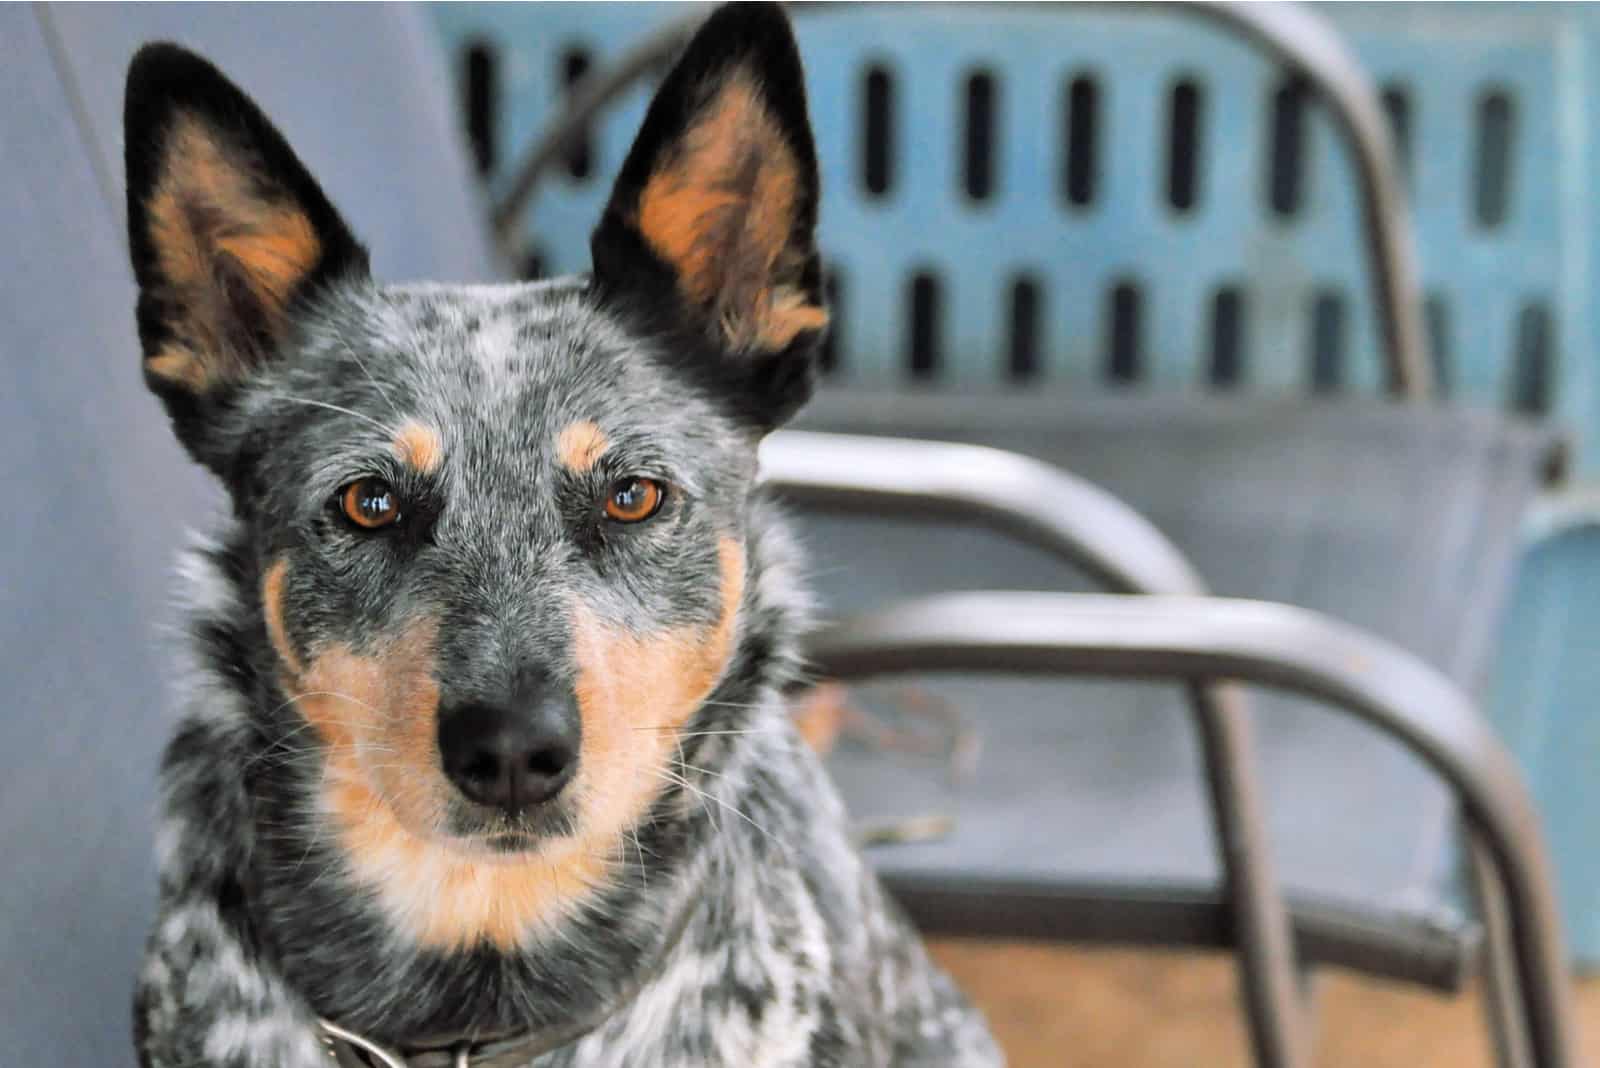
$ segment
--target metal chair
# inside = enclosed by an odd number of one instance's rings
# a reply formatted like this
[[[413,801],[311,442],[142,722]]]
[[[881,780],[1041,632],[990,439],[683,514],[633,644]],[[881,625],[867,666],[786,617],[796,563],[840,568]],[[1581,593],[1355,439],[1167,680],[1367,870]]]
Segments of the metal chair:
[[[1559,926],[1536,816],[1513,765],[1460,692],[1413,656],[1327,620],[1274,605],[1240,606],[1219,600],[1144,599],[1137,607],[1102,597],[988,594],[915,600],[824,630],[814,651],[822,674],[845,678],[904,672],[1001,671],[1188,680],[1193,686],[1218,677],[1267,683],[1331,701],[1404,740],[1464,800],[1487,944],[1458,924],[1351,906],[1313,894],[1289,898],[1300,958],[1452,989],[1485,952],[1492,1024],[1502,1063],[1564,1063],[1569,1040]],[[894,514],[903,524],[894,551],[905,556],[913,538],[927,544],[927,519],[972,521],[1057,555],[1113,589],[1143,592],[1199,588],[1191,568],[1153,528],[1104,491],[1016,454],[947,443],[788,432],[770,438],[762,457],[768,481],[809,509]],[[1124,879],[1084,879],[1082,856],[1036,859],[1024,871],[974,871],[961,854],[971,835],[908,859],[880,857],[882,872],[917,920],[930,930],[1152,944],[1239,945],[1255,1051],[1260,1064],[1284,1064],[1306,1054],[1291,997],[1274,1004],[1270,980],[1294,956],[1229,918],[1253,900],[1224,886],[1216,891],[1156,880],[1139,887]],[[1254,817],[1259,801],[1249,760],[1206,751],[1213,817],[1224,842],[1232,821]],[[879,757],[834,761],[850,799],[866,807],[896,793],[895,772]],[[960,808],[979,834],[1014,848],[1015,798]],[[1553,1039],[1531,1062],[1524,1012]],[[1268,901],[1258,902],[1269,936],[1278,913],[1271,877],[1262,870]],[[1247,669],[1230,660],[1235,623],[1255,658]],[[1515,834],[1480,824],[1482,794],[1495,795],[1493,822],[1516,825]],[[1029,725],[1061,716],[1035,688]],[[1014,743],[994,759],[998,777],[1017,777]],[[903,784],[901,792],[926,805],[926,780]],[[960,550],[967,560],[1006,555],[968,543]],[[1508,916],[1498,881],[1503,871],[1518,905]],[[1128,702],[1099,693],[1100,703],[1125,714]],[[871,583],[859,600],[871,605],[882,591]],[[1416,692],[1403,696],[1396,679],[1412,679]],[[1058,789],[1069,796],[1083,789],[1069,778]],[[910,627],[918,637],[908,645],[895,629]],[[1080,821],[1075,831],[1090,839],[1095,831]],[[1510,858],[1505,846],[1532,851]],[[1284,1015],[1261,1024],[1259,1013]]]
[[[952,117],[936,90],[1004,52],[961,16],[805,11],[799,30],[811,60],[819,150],[836,208],[823,214],[823,246],[849,284],[835,357],[839,383],[803,420],[808,427],[1000,445],[1066,466],[1113,490],[1153,518],[1224,593],[1305,604],[1369,628],[1429,660],[1459,686],[1477,688],[1515,545],[1514,528],[1552,454],[1552,435],[1499,417],[1431,408],[1214,396],[1065,396],[1035,386],[972,388],[985,374],[978,353],[1006,349],[1000,301],[961,303],[940,347],[940,277],[1000,294],[1004,287],[973,275],[996,258],[995,246],[1070,296],[1074,271],[1115,280],[1118,270],[1071,258],[1049,264],[1040,249],[1066,232],[1074,250],[1122,236],[1105,225],[1047,225],[1019,234],[1017,198],[981,205],[971,176],[999,166],[973,162],[972,95],[987,96],[968,79],[967,202],[952,202],[961,152],[941,159]],[[1172,705],[1183,691],[999,687],[962,680],[943,689],[956,703],[984,710],[993,776],[954,799],[926,774],[862,752],[837,752],[831,765],[858,814],[954,805],[958,829],[947,841],[886,849],[877,860],[889,884],[928,927],[1185,944],[1241,944],[1253,1039],[1261,1063],[1293,1063],[1302,1055],[1265,851],[1236,845],[1253,841],[1249,739],[1201,705],[1203,762],[1194,759]],[[1453,989],[1486,957],[1497,1045],[1504,1063],[1565,1063],[1570,1054],[1561,951],[1551,927],[1542,860],[1518,873],[1469,790],[1462,814],[1489,849],[1469,849],[1485,930],[1453,909],[1452,791],[1394,749],[1294,703],[1269,696],[1258,719],[1277,852],[1301,952],[1308,963],[1333,963]],[[1427,396],[1430,373],[1403,201],[1377,97],[1333,37],[1292,10],[1193,4],[1246,35],[1320,93],[1353,150],[1377,323],[1393,392],[1416,402]],[[629,10],[595,17],[662,28],[603,67],[571,85],[571,100],[512,168],[492,176],[499,232],[519,258],[535,240],[541,262],[568,268],[584,254],[570,223],[603,188],[576,180],[625,140],[643,85],[686,32],[686,22]],[[845,574],[820,576],[833,611],[859,610],[892,595],[977,586],[1082,588],[1082,576],[1004,544],[898,524],[828,521],[809,524],[820,559],[849,562]],[[938,175],[888,205],[851,186],[865,146],[847,143],[856,86],[869,98],[884,65],[913,81],[905,138],[912,172]],[[499,16],[457,8],[436,13],[448,41],[478,51],[497,46],[516,53],[519,76],[558,97],[546,75],[591,13]],[[1075,665],[1092,674],[1091,658],[1009,655],[1000,636],[943,640],[934,629],[915,665],[938,671]],[[1139,377],[1138,298],[1113,288],[1106,368],[1114,381]],[[1228,236],[1191,233],[1135,216],[1130,242],[1141,252]],[[1039,90],[1022,77],[1063,38],[1028,42],[1010,80],[1023,114],[1038,116]],[[1189,304],[1155,316],[1158,343],[1199,328],[1203,321]],[[1333,684],[1286,665],[1247,673],[1328,694]],[[1330,803],[1385,829],[1382,836],[1337,827],[1324,816]],[[1066,830],[1026,839],[1013,828],[1023,800],[1031,824],[1060,819]],[[538,97],[522,83],[506,108],[526,131]],[[1102,709],[1101,723],[1070,733],[1063,704]],[[874,628],[852,632],[867,650],[851,670],[881,667]],[[1179,650],[1163,670],[1191,681],[1208,673]],[[914,466],[881,503],[899,508],[926,466]],[[1209,800],[1222,835],[1218,861],[1200,818]],[[919,389],[888,388],[897,350]],[[905,327],[874,311],[900,305],[899,279],[908,279]],[[541,174],[565,174],[523,221]],[[1083,340],[1068,340],[1067,373],[1082,379]],[[1170,381],[1181,360],[1158,352],[1153,379]],[[976,463],[957,498],[985,500]],[[1496,865],[1512,885],[1507,916],[1490,873]],[[1002,187],[1041,155],[1029,150],[997,179]],[[1093,840],[1109,818],[1127,829],[1117,844]],[[1049,606],[1064,613],[1100,606],[1064,598]],[[1102,36],[1127,44],[1131,15]],[[1013,133],[1021,120],[1008,112],[987,121]],[[1129,91],[1147,109],[1152,75]],[[823,498],[877,499],[859,487]],[[831,476],[855,487],[853,460]],[[1155,169],[1141,153],[1131,172],[1145,178]],[[1012,20],[1069,21],[1032,10]],[[1020,603],[993,601],[996,623]],[[1325,837],[1312,843],[1295,833],[1309,825]],[[1351,783],[1331,761],[1371,780]],[[1267,383],[1287,386],[1278,360]],[[1192,789],[1203,768],[1213,790]],[[1465,780],[1441,762],[1455,791]],[[1515,785],[1501,799],[1524,806]]]

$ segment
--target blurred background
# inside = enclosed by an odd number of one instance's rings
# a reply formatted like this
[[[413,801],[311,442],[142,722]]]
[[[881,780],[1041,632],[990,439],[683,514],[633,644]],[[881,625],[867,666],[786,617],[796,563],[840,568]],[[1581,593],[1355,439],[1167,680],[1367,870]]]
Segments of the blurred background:
[[[1192,587],[1143,584],[1133,545],[1123,571],[984,524],[795,500],[828,621],[914,594],[968,590],[1092,591],[1216,594],[1306,607],[1422,664],[1511,754],[1540,821],[1551,870],[1523,873],[1559,906],[1560,996],[1541,993],[1515,888],[1503,922],[1473,852],[1495,824],[1420,746],[1308,698],[1251,686],[1239,773],[1252,783],[1297,953],[1294,1039],[1257,1015],[1272,999],[1239,994],[1240,915],[1216,833],[1219,736],[1182,681],[921,676],[826,688],[798,712],[845,793],[876,863],[1022,1065],[1240,1065],[1282,1040],[1318,1065],[1561,1064],[1599,1051],[1600,903],[1600,715],[1600,392],[1595,265],[1600,242],[1600,10],[1591,5],[1356,3],[1306,5],[795,5],[824,185],[820,233],[834,315],[822,392],[805,428],[1000,447],[1055,465],[1148,519],[1192,567]],[[165,652],[174,549],[219,501],[180,455],[139,379],[121,217],[120,90],[128,56],[146,39],[176,38],[207,54],[260,101],[368,244],[380,278],[531,279],[588,268],[588,239],[651,92],[698,10],[686,4],[460,4],[375,6],[13,6],[1,10],[0,229],[12,239],[0,286],[9,387],[0,400],[0,453],[12,516],[0,547],[0,666],[15,696],[0,723],[0,836],[17,865],[0,886],[0,1028],[22,1054],[53,1063],[127,1064],[125,1001],[154,886],[148,858],[154,767],[171,716]],[[1068,487],[1034,480],[1021,496],[1091,526]],[[1460,729],[1412,688],[1395,702],[1451,739]],[[1547,1046],[1538,1019],[1558,1020],[1577,1046]]]

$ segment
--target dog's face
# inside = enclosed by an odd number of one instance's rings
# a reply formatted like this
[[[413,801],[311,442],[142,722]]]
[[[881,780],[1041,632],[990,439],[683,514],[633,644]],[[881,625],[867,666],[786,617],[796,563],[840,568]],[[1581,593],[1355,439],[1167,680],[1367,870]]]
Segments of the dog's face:
[[[579,879],[600,879],[605,861],[671,776],[677,736],[718,683],[736,647],[746,575],[745,510],[759,439],[809,395],[814,347],[825,324],[813,238],[818,187],[797,51],[781,12],[734,8],[714,15],[660,89],[593,237],[593,277],[497,288],[383,287],[368,279],[365,253],[290,149],[251,103],[204,61],[167,45],[143,50],[130,72],[126,116],[129,221],[146,377],[191,453],[223,478],[254,545],[262,642],[284,700],[322,748],[322,772],[312,806],[344,835],[347,852],[378,883],[445,854]]]

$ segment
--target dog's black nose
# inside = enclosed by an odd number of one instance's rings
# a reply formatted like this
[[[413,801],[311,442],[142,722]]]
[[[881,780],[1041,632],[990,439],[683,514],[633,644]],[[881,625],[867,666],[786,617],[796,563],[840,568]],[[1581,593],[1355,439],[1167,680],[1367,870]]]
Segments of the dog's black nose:
[[[459,707],[440,717],[439,746],[445,773],[467,798],[514,813],[554,798],[572,778],[578,764],[580,740],[580,721],[572,700],[544,697],[516,709],[477,702]]]

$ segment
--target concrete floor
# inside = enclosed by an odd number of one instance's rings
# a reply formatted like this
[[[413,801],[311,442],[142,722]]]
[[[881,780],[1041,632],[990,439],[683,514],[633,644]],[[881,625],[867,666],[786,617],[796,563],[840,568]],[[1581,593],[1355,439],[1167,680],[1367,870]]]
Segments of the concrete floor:
[[[1014,1068],[1219,1068],[1250,1064],[1231,963],[1223,956],[1115,950],[970,940],[940,940],[931,944],[933,954],[985,1011]],[[1474,995],[1449,998],[1329,971],[1318,983],[1315,1068],[1492,1068],[1488,1037]],[[1600,978],[1578,983],[1581,1049],[1591,1056],[1600,1052]]]

